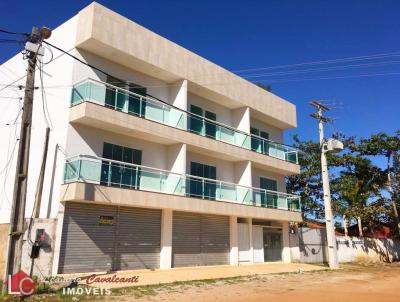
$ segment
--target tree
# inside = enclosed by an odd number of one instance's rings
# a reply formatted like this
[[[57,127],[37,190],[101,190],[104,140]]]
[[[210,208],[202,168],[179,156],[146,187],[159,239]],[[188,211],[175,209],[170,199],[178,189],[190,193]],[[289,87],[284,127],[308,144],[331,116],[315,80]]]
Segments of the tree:
[[[259,83],[255,83],[257,86],[269,92],[272,92],[272,86],[268,84]]]
[[[400,130],[398,130],[394,136],[390,136],[385,133],[372,134],[370,138],[365,138],[361,139],[359,144],[354,144],[350,147],[353,151],[365,156],[382,156],[386,158],[386,168],[385,172],[386,176],[386,187],[389,194],[393,210],[393,214],[398,233],[400,234],[400,223],[396,201],[399,195],[399,167],[400,137]]]
[[[286,183],[287,191],[293,194],[299,195],[301,198],[303,218],[310,216],[320,219],[324,218],[324,213],[323,190],[321,178],[321,168],[320,153],[321,151],[319,142],[314,142],[310,140],[306,141],[301,141],[298,135],[294,135],[293,138],[294,143],[293,146],[300,150],[299,154],[300,174],[286,177]],[[344,161],[347,160],[348,155],[328,154],[328,158],[330,177],[331,179],[335,178],[335,170],[343,165]],[[344,140],[345,146],[354,142],[353,137],[348,139]]]
[[[359,155],[355,156],[347,157],[344,168],[340,173],[340,176],[332,181],[332,187],[334,192],[332,200],[334,212],[343,215],[350,219],[356,219],[360,217],[363,226],[373,227],[373,222],[378,221],[385,220],[389,211],[384,198],[381,193],[381,189],[385,184],[385,176],[380,168],[372,164],[370,160]]]

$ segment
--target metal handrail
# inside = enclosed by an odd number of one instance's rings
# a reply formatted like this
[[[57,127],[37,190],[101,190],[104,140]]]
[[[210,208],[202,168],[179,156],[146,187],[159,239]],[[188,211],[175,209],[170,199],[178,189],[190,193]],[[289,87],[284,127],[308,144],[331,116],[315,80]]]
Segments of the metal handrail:
[[[127,94],[137,97],[141,100],[146,99],[144,100],[149,100],[158,103],[160,103],[183,113],[187,115],[192,116],[219,126],[244,135],[248,137],[254,137],[261,140],[278,145],[285,147],[294,151],[299,152],[301,151],[294,147],[287,145],[283,143],[276,142],[269,139],[264,138],[254,134],[248,133],[225,124],[207,118],[187,111],[183,109],[179,108],[159,99],[154,98],[150,96],[145,96],[135,93],[123,88],[95,79],[89,77],[77,82],[72,86],[76,86],[84,83],[90,81],[105,85],[110,87],[121,91]]]
[[[242,188],[251,190],[255,190],[267,193],[274,194],[288,198],[299,198],[299,196],[292,194],[265,189],[247,186],[242,185],[220,180],[216,180],[187,174],[182,174],[162,169],[140,165],[123,162],[96,156],[79,154],[68,158],[65,160],[70,163],[75,160],[86,159],[92,159],[100,161],[105,161],[117,164],[123,166],[152,170],[160,173],[164,173],[168,175],[176,175],[181,177],[184,179],[192,178],[190,179],[197,179],[203,181],[219,183]]]

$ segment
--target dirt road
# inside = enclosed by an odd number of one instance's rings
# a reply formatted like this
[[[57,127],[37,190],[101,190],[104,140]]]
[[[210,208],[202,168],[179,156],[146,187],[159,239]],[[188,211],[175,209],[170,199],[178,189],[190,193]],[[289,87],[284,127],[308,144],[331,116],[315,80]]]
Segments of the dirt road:
[[[204,282],[187,285],[167,286],[149,291],[135,292],[136,297],[121,295],[119,301],[179,301],[201,302],[210,301],[251,302],[255,301],[282,302],[290,301],[303,302],[317,301],[322,302],[345,302],[349,301],[354,302],[400,302],[400,263],[380,265],[366,267],[346,265],[343,270],[333,272],[327,271],[285,275],[270,275],[250,277],[243,279],[219,281],[209,284]]]

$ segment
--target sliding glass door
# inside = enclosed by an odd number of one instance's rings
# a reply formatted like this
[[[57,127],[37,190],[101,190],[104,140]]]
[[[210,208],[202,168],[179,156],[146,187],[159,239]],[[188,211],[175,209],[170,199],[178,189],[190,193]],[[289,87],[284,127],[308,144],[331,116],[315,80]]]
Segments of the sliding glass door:
[[[189,196],[194,197],[206,199],[215,200],[216,194],[216,167],[203,164],[195,162],[191,162],[190,174],[198,177],[190,177],[189,182],[189,191],[190,189]]]

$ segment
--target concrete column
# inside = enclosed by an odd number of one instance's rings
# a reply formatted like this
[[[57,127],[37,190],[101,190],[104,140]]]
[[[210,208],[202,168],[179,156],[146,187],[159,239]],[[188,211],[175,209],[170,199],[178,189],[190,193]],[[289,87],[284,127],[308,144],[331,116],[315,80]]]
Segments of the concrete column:
[[[183,195],[185,192],[185,178],[184,176],[186,172],[186,156],[187,152],[186,151],[187,147],[186,144],[175,144],[167,147],[167,169],[172,173],[169,173],[167,181],[166,193],[173,193],[177,194],[181,193]]]
[[[186,157],[187,145],[185,144],[175,144],[173,145],[169,145],[167,148],[167,169],[172,172],[181,174],[185,174],[186,170]]]
[[[170,90],[170,104],[184,111],[187,111],[187,80],[179,80],[171,85]],[[187,117],[185,113],[183,116],[183,121],[184,129],[187,129]],[[178,113],[182,113],[181,111]]]
[[[62,203],[59,204],[59,209],[57,217],[56,227],[55,236],[55,240],[53,248],[54,249],[52,265],[51,272],[52,275],[57,275],[58,273],[58,269],[60,252],[62,236],[63,223],[64,217],[64,213],[65,209]]]
[[[249,107],[244,107],[232,110],[232,124],[235,129],[242,131],[240,132],[235,133],[235,144],[240,146],[244,148],[250,149],[251,145],[250,135],[250,111]]]
[[[282,247],[283,245],[282,254],[282,261],[285,263],[290,263],[291,261],[291,252],[290,248],[289,231],[289,222],[286,222],[286,221],[282,223]]]
[[[239,161],[241,162],[236,162],[234,166],[235,176],[235,183],[244,186],[252,187],[252,166],[251,161]]]
[[[253,234],[252,228],[253,230],[252,223],[252,218],[248,218],[249,232],[249,262],[252,263],[254,262],[254,256],[253,239],[252,233]]]
[[[230,227],[230,264],[233,265],[238,265],[239,263],[238,241],[238,231],[237,216],[230,216],[230,221],[229,219]]]
[[[250,133],[250,108],[248,107],[243,107],[232,110],[232,118],[233,126],[237,129],[244,132],[249,133]]]
[[[160,264],[160,269],[167,269],[171,268],[172,260],[172,223],[173,211],[170,209],[162,209],[161,232],[161,241]]]

